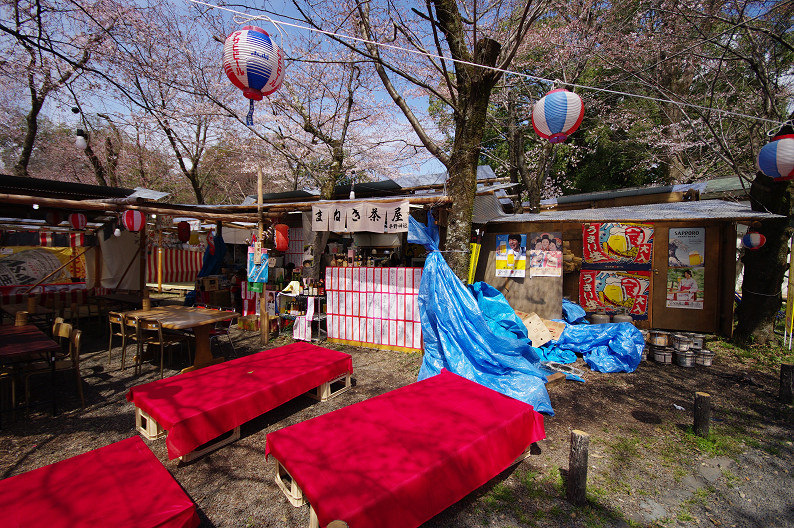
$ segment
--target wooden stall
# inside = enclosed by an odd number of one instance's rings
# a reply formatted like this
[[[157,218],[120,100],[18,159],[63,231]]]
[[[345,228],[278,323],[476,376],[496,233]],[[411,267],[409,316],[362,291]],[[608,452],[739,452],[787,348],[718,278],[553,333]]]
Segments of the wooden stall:
[[[475,278],[489,283],[501,291],[516,310],[533,311],[546,318],[560,317],[561,301],[563,296],[580,304],[590,313],[603,303],[614,313],[617,308],[625,305],[639,327],[730,335],[732,331],[737,254],[737,224],[772,218],[777,215],[752,211],[748,205],[718,200],[704,200],[550,212],[497,217],[487,223],[482,242],[482,251]],[[559,233],[563,242],[566,264],[560,277],[547,276],[503,279],[494,275],[498,236],[508,233]],[[612,258],[602,255],[604,247],[615,254],[642,258]],[[622,284],[609,284],[614,277],[625,279]],[[607,238],[615,237],[617,248],[610,247]]]

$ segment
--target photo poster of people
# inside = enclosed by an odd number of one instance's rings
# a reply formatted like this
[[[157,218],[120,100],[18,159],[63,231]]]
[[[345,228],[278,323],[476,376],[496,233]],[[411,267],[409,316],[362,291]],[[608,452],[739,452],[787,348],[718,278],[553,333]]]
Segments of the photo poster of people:
[[[562,263],[563,259],[562,250],[562,232],[537,232],[530,235],[530,277],[537,276],[549,276],[558,277],[562,276]]]
[[[495,271],[495,277],[518,277],[522,278],[526,276],[526,250],[527,234],[500,234],[496,236]]]
[[[666,307],[673,308],[696,309],[704,309],[704,304],[705,258],[705,228],[673,228],[669,229],[668,254],[667,293]]]

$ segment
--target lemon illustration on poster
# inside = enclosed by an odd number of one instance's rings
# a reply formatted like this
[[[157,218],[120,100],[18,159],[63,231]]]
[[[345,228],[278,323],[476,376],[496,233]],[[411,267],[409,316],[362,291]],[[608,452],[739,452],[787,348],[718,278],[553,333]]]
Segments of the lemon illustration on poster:
[[[666,306],[670,308],[697,309],[704,309],[705,251],[705,228],[670,228],[669,232],[668,253],[667,294]]]

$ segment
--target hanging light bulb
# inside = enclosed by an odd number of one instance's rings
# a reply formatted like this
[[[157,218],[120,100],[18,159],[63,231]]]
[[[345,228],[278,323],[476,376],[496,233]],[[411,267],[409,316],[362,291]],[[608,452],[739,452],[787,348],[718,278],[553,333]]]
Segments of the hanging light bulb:
[[[115,237],[120,237],[121,233],[121,232],[120,228],[116,227],[113,233]]]
[[[87,149],[88,144],[85,135],[85,131],[81,129],[77,129],[76,132],[75,145],[78,149],[83,150]]]
[[[351,171],[351,188],[349,196],[349,199],[355,199],[355,193],[354,189],[355,181],[355,171]]]

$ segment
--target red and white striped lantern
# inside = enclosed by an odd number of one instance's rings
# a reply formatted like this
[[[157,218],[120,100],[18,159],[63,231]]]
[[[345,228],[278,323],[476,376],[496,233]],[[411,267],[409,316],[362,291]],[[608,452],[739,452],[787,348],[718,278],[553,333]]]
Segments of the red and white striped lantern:
[[[45,214],[45,221],[48,225],[55,226],[59,225],[63,219],[63,216],[60,211],[53,209],[48,209]]]
[[[122,222],[125,227],[128,231],[135,232],[140,231],[144,227],[145,223],[145,215],[141,212],[137,210],[128,210],[123,213],[122,218]]]
[[[86,228],[87,222],[87,216],[82,213],[71,213],[68,218],[69,222],[73,229],[78,230],[82,230]]]

